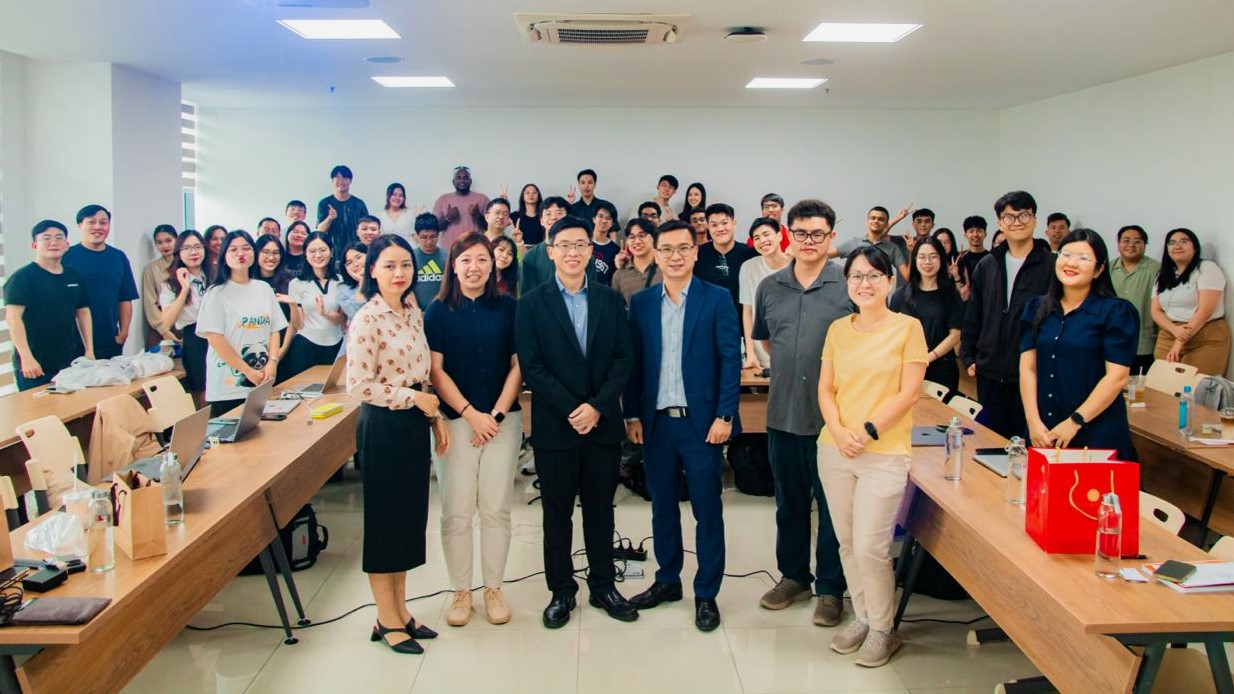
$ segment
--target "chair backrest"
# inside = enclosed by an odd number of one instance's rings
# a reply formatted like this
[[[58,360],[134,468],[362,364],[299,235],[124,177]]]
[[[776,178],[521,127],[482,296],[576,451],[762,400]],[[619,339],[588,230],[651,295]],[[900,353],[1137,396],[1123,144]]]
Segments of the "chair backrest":
[[[27,462],[27,470],[33,487],[37,490],[41,486],[46,490],[50,509],[59,507],[62,494],[75,486],[80,473],[84,471],[86,461],[79,440],[69,432],[62,421],[57,416],[49,415],[18,426],[16,432],[26,448],[31,460]]]
[[[1185,521],[1185,517],[1182,511],[1178,506],[1146,492],[1140,491],[1140,514],[1143,518],[1148,520],[1176,535],[1181,531]]]
[[[924,393],[931,396],[942,402],[949,390],[947,387],[935,382],[928,380],[924,380],[922,386]]]
[[[1145,380],[1146,387],[1178,397],[1184,386],[1196,386],[1198,371],[1196,367],[1180,363],[1155,360],[1149,370]]]
[[[166,430],[182,419],[191,415],[196,411],[192,398],[184,389],[178,378],[172,374],[143,383],[143,389],[151,406],[148,412],[158,430]]]
[[[1219,539],[1209,551],[1209,555],[1228,561],[1234,561],[1234,537],[1228,536]]]
[[[971,419],[975,419],[982,410],[982,405],[975,401],[966,397],[956,395],[951,398],[947,405],[958,412],[967,416]]]

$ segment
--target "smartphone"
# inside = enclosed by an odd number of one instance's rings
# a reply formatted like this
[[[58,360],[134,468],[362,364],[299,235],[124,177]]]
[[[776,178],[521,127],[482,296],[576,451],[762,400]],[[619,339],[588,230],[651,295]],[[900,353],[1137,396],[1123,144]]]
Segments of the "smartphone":
[[[263,421],[283,421],[287,419],[288,415],[284,413],[263,413],[261,419]]]
[[[1154,572],[1154,576],[1159,579],[1176,583],[1181,583],[1191,576],[1196,570],[1194,565],[1189,564],[1173,560],[1167,560]]]
[[[51,394],[62,394],[64,395],[71,394],[73,391],[61,389],[54,385],[50,385],[46,391]]]

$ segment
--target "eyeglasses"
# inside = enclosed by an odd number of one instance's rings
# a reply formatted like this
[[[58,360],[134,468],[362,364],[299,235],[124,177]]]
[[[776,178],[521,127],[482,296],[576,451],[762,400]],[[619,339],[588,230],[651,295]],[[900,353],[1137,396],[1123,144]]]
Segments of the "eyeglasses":
[[[190,245],[185,245],[180,248],[181,252],[200,252],[204,251],[204,246],[199,244],[194,244]]]
[[[864,274],[852,274],[847,276],[847,282],[850,287],[858,287],[864,282],[873,285],[880,280],[889,277],[886,274],[875,272]]]
[[[834,235],[835,231],[818,231],[808,232],[804,230],[792,230],[791,232],[793,239],[799,242],[803,242],[808,239],[813,243],[821,243]]]
[[[1010,225],[1015,223],[1026,224],[1035,218],[1035,213],[1028,211],[1024,211],[1017,214],[1015,213],[1009,213],[1001,215],[999,218],[1002,223],[1006,225]]]
[[[1140,246],[1145,245],[1144,241],[1138,238],[1130,237],[1124,237],[1119,243],[1122,245]]]
[[[679,254],[684,258],[696,247],[692,245],[685,245],[676,247],[664,247],[656,248],[656,253],[658,257],[667,260],[671,259],[674,255]]]
[[[642,241],[647,239],[651,236],[646,233],[632,233],[627,236],[628,241]]]
[[[263,250],[258,254],[264,258],[277,258],[281,256],[280,252],[276,249],[269,249]]]
[[[252,252],[252,247],[245,245],[234,245],[229,247],[226,254],[229,255],[234,255],[247,254]]]
[[[1059,262],[1065,262],[1074,261],[1081,264],[1088,264],[1094,262],[1095,258],[1091,255],[1082,253],[1077,254],[1070,251],[1060,251],[1057,256]]]
[[[1183,237],[1184,238],[1173,239],[1167,242],[1166,245],[1169,248],[1178,248],[1191,245],[1191,242],[1189,238]]]
[[[307,254],[312,256],[329,255],[331,250],[325,248],[314,248],[314,249],[306,251]]]
[[[572,243],[566,242],[556,243],[552,245],[559,252],[568,254],[571,251],[576,251],[582,253],[591,248],[591,242],[586,241]]]
[[[940,256],[936,254],[927,254],[918,256],[918,260],[922,262],[937,262],[940,260]]]

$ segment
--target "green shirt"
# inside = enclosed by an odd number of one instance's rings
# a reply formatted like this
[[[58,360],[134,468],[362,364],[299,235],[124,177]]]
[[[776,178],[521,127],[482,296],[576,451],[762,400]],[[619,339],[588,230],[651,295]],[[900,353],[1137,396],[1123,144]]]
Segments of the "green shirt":
[[[1160,262],[1148,257],[1143,257],[1132,272],[1125,271],[1121,257],[1111,264],[1111,280],[1117,295],[1133,304],[1138,312],[1140,321],[1140,330],[1137,354],[1141,355],[1152,354],[1155,346],[1157,329],[1151,315],[1151,303],[1153,287],[1160,269]]]

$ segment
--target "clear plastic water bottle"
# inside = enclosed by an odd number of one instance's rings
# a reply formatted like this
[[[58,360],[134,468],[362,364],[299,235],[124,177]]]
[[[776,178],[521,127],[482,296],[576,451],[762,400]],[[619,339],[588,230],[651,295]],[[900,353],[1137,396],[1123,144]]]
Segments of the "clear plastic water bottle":
[[[946,432],[946,444],[945,449],[946,455],[944,473],[944,479],[951,481],[957,481],[961,479],[963,456],[963,430],[958,417],[952,417]]]
[[[164,453],[160,469],[160,482],[165,510],[165,521],[168,526],[183,523],[185,518],[181,477],[182,471],[175,454],[169,450]]]
[[[112,506],[108,491],[94,490],[88,509],[90,521],[87,530],[87,566],[93,572],[103,572],[113,569],[115,564],[113,529]]]
[[[1181,434],[1185,437],[1189,438],[1194,435],[1193,406],[1192,408],[1193,399],[1191,386],[1184,386],[1183,391],[1179,399],[1179,416],[1178,427]]]
[[[1121,553],[1121,532],[1123,519],[1118,495],[1112,492],[1104,494],[1098,511],[1097,540],[1095,558],[1095,569],[1096,575],[1103,578],[1112,579],[1118,576]]]
[[[1009,461],[1006,480],[1006,499],[1009,504],[1023,505],[1026,501],[1026,483],[1027,461],[1028,456],[1026,443],[1022,437],[1012,437],[1006,449]]]

